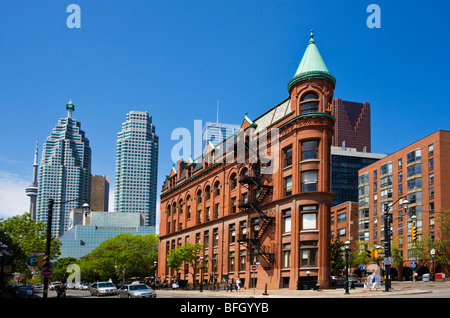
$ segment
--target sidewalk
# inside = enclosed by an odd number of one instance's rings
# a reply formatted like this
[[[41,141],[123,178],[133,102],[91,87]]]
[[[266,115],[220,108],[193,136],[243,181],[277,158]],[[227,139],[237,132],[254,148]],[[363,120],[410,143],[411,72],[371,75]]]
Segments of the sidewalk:
[[[233,290],[231,293],[224,290],[216,291],[205,290],[201,292],[197,290],[157,290],[157,294],[162,297],[167,296],[185,298],[183,297],[190,298],[194,297],[197,298],[338,298],[343,297],[347,298],[352,297],[389,297],[389,295],[406,295],[428,293],[432,293],[432,290],[425,286],[406,284],[397,284],[389,289],[389,293],[384,291],[384,284],[381,289],[370,291],[366,290],[362,287],[358,287],[350,290],[348,295],[345,294],[345,290],[343,288],[335,289],[325,289],[316,291],[312,290],[292,290],[286,289],[272,290],[268,290],[266,295],[264,295],[264,290],[242,289],[239,291]]]

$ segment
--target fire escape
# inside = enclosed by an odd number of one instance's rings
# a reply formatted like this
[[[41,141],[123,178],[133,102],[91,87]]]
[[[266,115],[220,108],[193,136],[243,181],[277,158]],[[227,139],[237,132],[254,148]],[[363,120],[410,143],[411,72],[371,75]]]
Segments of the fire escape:
[[[239,244],[245,244],[247,248],[251,248],[253,252],[260,256],[261,264],[265,270],[273,268],[275,257],[271,247],[263,244],[264,239],[269,232],[275,218],[267,214],[261,207],[264,200],[272,192],[272,185],[265,185],[260,171],[261,164],[258,159],[257,163],[245,166],[250,166],[243,175],[239,176],[238,182],[248,188],[248,192],[241,195],[238,207],[246,213],[251,213],[255,211],[258,217],[257,224],[252,224],[251,230],[247,233],[240,236],[238,240]]]

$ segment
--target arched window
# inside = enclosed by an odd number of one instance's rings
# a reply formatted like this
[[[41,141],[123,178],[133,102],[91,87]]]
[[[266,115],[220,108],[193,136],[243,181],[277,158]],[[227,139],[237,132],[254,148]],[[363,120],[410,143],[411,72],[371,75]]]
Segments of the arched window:
[[[214,185],[214,193],[215,191],[214,195],[216,196],[219,196],[220,194],[220,183],[218,180]]]
[[[305,114],[310,113],[317,112],[319,107],[319,98],[316,93],[311,92],[307,92],[302,98],[300,102],[300,108],[301,114]]]
[[[206,201],[209,201],[210,200],[211,190],[209,184],[207,187],[206,185],[205,191]]]
[[[233,190],[237,188],[237,177],[236,173],[233,173],[230,178],[231,190]]]

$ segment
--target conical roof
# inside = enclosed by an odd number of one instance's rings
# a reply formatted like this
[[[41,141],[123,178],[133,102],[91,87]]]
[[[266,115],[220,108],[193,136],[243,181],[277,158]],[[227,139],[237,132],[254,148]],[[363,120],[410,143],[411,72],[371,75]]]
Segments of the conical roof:
[[[329,72],[322,58],[313,38],[313,32],[311,29],[310,39],[308,45],[306,49],[296,72],[293,78],[288,85],[288,90],[291,91],[292,87],[296,84],[309,78],[321,78],[329,80],[334,86],[336,82],[335,77]]]

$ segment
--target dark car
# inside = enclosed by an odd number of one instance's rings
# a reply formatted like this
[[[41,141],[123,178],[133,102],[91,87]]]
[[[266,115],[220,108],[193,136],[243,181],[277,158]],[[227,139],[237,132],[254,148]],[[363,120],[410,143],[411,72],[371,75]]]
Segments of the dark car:
[[[145,284],[137,284],[133,283],[135,284],[128,284],[121,287],[118,291],[118,297],[121,298],[155,298],[156,296],[156,292]]]

